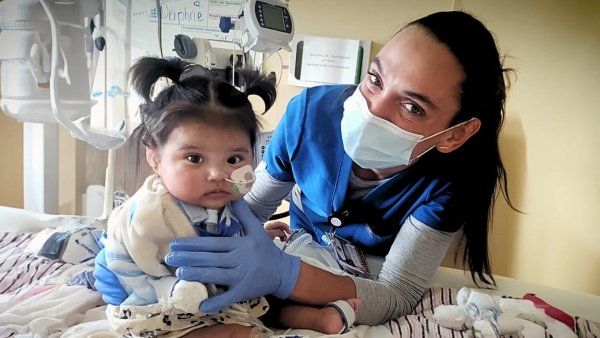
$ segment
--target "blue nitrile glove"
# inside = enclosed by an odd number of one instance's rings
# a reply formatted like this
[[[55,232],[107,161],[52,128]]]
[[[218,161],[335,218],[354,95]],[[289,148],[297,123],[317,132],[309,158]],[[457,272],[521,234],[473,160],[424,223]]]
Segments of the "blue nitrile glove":
[[[128,296],[126,292],[115,275],[107,266],[104,246],[102,248],[95,258],[95,265],[93,275],[95,279],[94,286],[101,294],[103,299],[107,304],[116,305],[120,305]]]
[[[282,252],[268,236],[261,223],[247,206],[243,199],[232,202],[234,214],[241,224],[245,235],[241,237],[195,237],[178,239],[170,243],[172,252],[166,255],[165,260],[167,264],[177,267],[176,276],[181,279],[228,286],[228,290],[221,294],[210,297],[201,303],[200,310],[205,313],[214,313],[236,302],[248,300],[272,294],[280,298],[287,298],[292,292],[295,287],[300,271],[300,258]]]

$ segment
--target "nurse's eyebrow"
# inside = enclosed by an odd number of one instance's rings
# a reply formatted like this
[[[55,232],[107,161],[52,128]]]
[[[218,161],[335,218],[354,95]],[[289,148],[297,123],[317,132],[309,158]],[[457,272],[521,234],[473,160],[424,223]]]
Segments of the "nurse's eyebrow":
[[[411,91],[402,91],[403,94],[410,97],[420,101],[426,104],[432,108],[437,110],[437,108],[433,102],[426,96],[422,94]],[[384,73],[382,65],[380,59],[376,56],[373,60],[373,62],[378,70],[378,72],[382,74]]]

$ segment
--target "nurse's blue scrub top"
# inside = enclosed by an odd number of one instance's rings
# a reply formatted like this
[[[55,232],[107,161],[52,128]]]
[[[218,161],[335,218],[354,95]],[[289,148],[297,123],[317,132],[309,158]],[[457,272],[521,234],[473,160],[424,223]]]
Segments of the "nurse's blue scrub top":
[[[414,164],[388,179],[361,198],[352,201],[347,199],[352,161],[343,149],[340,126],[343,113],[343,103],[353,92],[355,88],[344,85],[310,87],[292,99],[267,148],[264,158],[266,170],[274,179],[284,182],[295,181],[301,190],[302,210],[290,202],[291,228],[305,228],[320,244],[326,244],[323,235],[333,229],[329,219],[332,215],[337,216],[344,214],[342,226],[336,229],[336,234],[348,239],[369,252],[383,255],[387,253],[396,234],[410,215],[430,227],[445,232],[455,232],[464,224],[461,193],[465,190],[462,181],[442,173],[435,157],[441,156],[433,149]]]

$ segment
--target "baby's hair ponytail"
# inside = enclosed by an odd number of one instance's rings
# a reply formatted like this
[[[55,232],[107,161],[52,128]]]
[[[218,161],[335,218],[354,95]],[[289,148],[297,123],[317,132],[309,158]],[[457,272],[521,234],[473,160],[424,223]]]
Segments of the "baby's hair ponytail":
[[[188,65],[188,63],[178,58],[161,58],[145,57],[138,60],[130,69],[131,83],[134,90],[147,102],[151,102],[151,94],[154,83],[161,77],[166,77],[175,83],[179,83],[179,78]]]
[[[265,107],[263,114],[267,112],[275,102],[276,98],[275,80],[259,73],[258,71],[242,70],[238,70],[237,72],[245,85],[245,93],[247,96],[252,95],[257,95],[264,101]]]

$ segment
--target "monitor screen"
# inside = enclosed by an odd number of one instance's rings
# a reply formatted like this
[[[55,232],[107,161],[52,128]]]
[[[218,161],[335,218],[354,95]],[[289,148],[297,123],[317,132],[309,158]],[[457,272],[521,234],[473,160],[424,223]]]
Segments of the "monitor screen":
[[[264,2],[262,7],[264,15],[264,24],[266,28],[274,29],[280,31],[285,31],[284,27],[283,10],[281,7],[275,6],[265,3]]]

